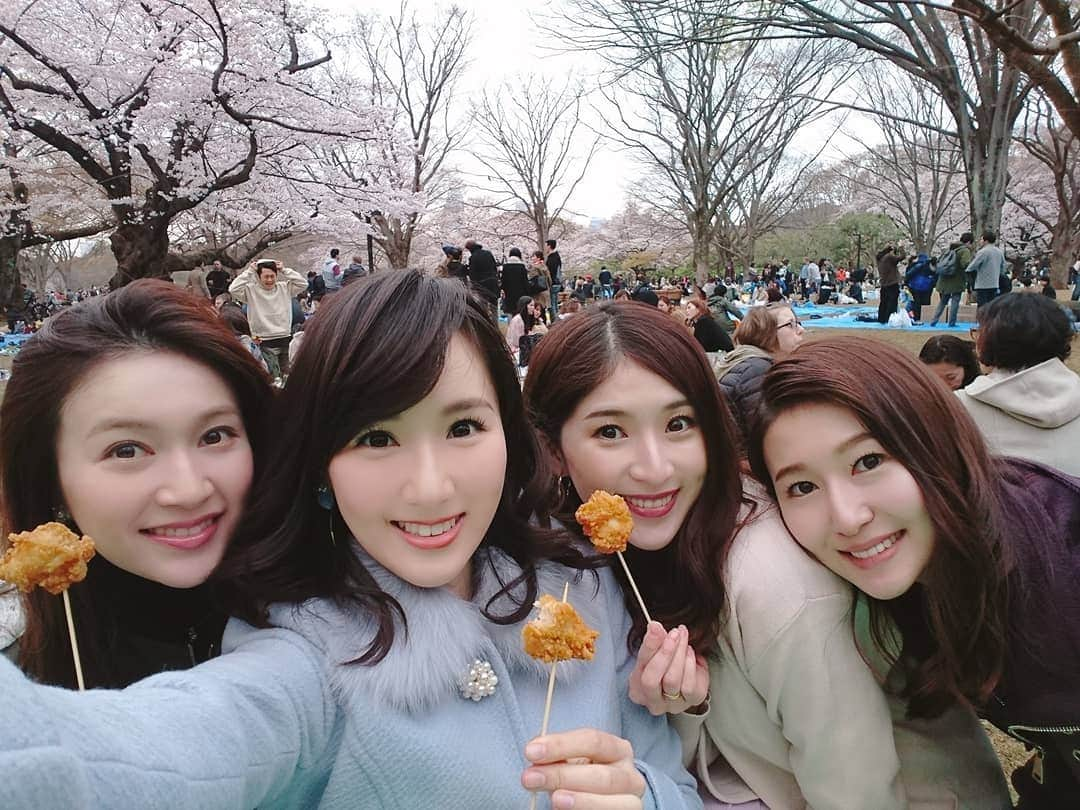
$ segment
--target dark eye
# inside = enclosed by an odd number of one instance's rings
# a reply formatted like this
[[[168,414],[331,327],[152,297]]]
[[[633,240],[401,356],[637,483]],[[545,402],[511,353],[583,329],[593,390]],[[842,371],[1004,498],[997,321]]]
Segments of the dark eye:
[[[860,472],[870,471],[878,467],[884,461],[884,456],[879,453],[870,453],[859,458],[854,465],[854,470]]]
[[[815,485],[807,481],[799,481],[789,486],[787,492],[791,497],[799,497],[809,495],[816,489]]]
[[[119,459],[133,459],[145,451],[136,444],[128,442],[116,445],[109,450],[107,454],[108,456]]]
[[[476,419],[463,419],[454,423],[449,430],[448,436],[452,438],[466,438],[477,434],[486,429],[484,423]]]
[[[364,434],[357,438],[354,443],[357,446],[369,447],[378,449],[390,447],[394,444],[394,439],[388,432],[375,430]]]
[[[613,440],[625,437],[625,433],[621,428],[616,425],[604,425],[598,429],[594,435],[607,440]]]
[[[667,429],[670,432],[682,432],[695,427],[696,423],[692,417],[684,415],[674,417],[668,422]]]

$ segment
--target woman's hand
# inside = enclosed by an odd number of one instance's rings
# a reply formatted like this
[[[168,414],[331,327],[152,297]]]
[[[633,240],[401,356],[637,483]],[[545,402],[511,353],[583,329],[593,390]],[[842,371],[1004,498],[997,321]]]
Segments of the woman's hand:
[[[695,654],[689,643],[687,628],[681,625],[667,633],[657,621],[650,622],[638,653],[637,662],[629,681],[629,696],[632,701],[645,707],[652,715],[678,714],[703,703],[708,696],[709,674],[707,662]]]
[[[532,764],[522,775],[522,786],[531,791],[545,791],[550,793],[553,808],[573,808],[577,810],[641,810],[646,782],[635,766],[632,745],[626,740],[592,728],[586,728],[535,738],[525,747],[525,756]]]

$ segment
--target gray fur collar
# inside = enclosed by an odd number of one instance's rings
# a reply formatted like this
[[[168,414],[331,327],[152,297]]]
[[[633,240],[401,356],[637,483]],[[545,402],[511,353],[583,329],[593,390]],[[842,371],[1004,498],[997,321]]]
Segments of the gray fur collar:
[[[376,629],[373,617],[354,608],[343,609],[326,600],[311,600],[299,606],[278,605],[271,609],[271,623],[295,630],[323,647],[331,664],[331,680],[335,692],[347,705],[353,694],[399,711],[420,712],[448,699],[461,700],[457,684],[475,659],[492,660],[491,644],[512,676],[546,681],[550,667],[528,656],[522,648],[521,633],[522,623],[501,626],[486,619],[480,611],[499,590],[521,572],[516,561],[498,549],[479,550],[473,560],[480,565],[474,600],[466,602],[444,588],[419,588],[402,581],[359,549],[357,554],[381,588],[399,602],[408,620],[407,634],[396,617],[394,643],[385,658],[376,665],[349,664],[365,650]],[[538,596],[547,592],[560,598],[566,581],[570,583],[569,600],[590,627],[608,633],[602,595],[597,595],[594,577],[550,562],[538,566]],[[559,679],[571,682],[588,662],[572,661],[559,666]],[[511,613],[514,604],[504,595],[488,609],[494,616]],[[526,591],[523,583],[513,591],[521,602]]]

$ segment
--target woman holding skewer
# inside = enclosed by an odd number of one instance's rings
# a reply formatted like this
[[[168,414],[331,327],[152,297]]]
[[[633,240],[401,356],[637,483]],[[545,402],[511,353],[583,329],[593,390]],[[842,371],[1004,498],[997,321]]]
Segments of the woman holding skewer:
[[[543,807],[606,808],[700,808],[693,781],[680,764],[679,740],[664,718],[654,717],[626,696],[634,663],[624,644],[631,623],[612,575],[557,532],[537,528],[531,516],[547,470],[523,411],[517,376],[504,341],[482,305],[455,281],[404,270],[365,278],[334,296],[311,321],[296,365],[272,412],[279,435],[253,487],[253,508],[219,573],[231,583],[238,615],[227,628],[223,656],[183,673],[164,673],[119,693],[68,694],[31,685],[0,663],[0,724],[21,730],[0,746],[0,769],[16,776],[0,780],[0,806],[359,807],[524,808],[535,790]],[[541,594],[560,596],[568,583],[567,600],[599,635],[593,660],[559,663],[548,734],[539,739],[550,668],[524,653],[521,631]],[[37,772],[52,756],[63,761],[65,779],[36,784],[18,774]]]
[[[773,503],[761,487],[740,476],[737,435],[704,352],[692,337],[662,314],[635,303],[603,304],[552,331],[537,349],[524,389],[527,407],[561,473],[553,511],[568,526],[577,507],[597,489],[620,494],[634,517],[625,560],[653,622],[646,622],[629,578],[615,568],[634,621],[626,643],[638,655],[629,694],[654,714],[672,713],[707,806],[784,809],[940,807],[1005,808],[1009,801],[999,766],[973,713],[956,708],[932,724],[906,723],[860,656],[852,630],[852,588],[800,550],[788,534]]]
[[[252,477],[255,451],[263,442],[262,419],[272,394],[268,378],[210,306],[168,282],[146,280],[57,313],[17,355],[0,412],[0,456],[5,530],[22,533],[48,521],[59,521],[94,538],[98,549],[85,580],[69,589],[87,687],[121,687],[162,670],[187,668],[219,654],[227,613],[205,583],[222,558],[238,524]],[[43,683],[74,687],[77,679],[61,598],[38,590],[23,596],[25,631],[17,643],[16,660],[27,673]]]

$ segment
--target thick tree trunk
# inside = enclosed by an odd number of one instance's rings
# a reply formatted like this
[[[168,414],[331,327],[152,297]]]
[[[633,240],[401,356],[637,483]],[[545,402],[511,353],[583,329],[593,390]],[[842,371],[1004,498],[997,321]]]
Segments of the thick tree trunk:
[[[1066,289],[1068,285],[1069,270],[1080,242],[1080,234],[1076,233],[1068,216],[1063,212],[1058,215],[1055,225],[1051,232],[1050,254],[1051,252],[1050,272],[1051,284],[1056,289]]]
[[[110,236],[113,253],[117,263],[117,271],[110,281],[110,288],[116,289],[140,278],[164,278],[169,274],[167,269],[169,245],[166,223],[153,223],[144,225],[123,224],[117,227]]]
[[[5,236],[0,238],[0,316],[13,301],[19,290],[20,279],[17,260],[21,246],[21,236]]]

